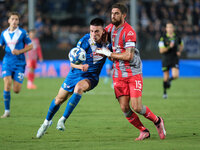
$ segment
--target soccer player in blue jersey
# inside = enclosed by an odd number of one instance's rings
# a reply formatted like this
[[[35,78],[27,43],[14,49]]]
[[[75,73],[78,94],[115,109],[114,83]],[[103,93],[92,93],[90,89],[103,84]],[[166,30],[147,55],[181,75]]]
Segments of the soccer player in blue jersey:
[[[10,102],[11,98],[10,93],[12,85],[12,79],[13,81],[13,90],[16,94],[20,92],[24,77],[25,67],[26,63],[24,53],[32,49],[33,47],[32,43],[26,31],[18,26],[19,24],[19,20],[20,16],[19,13],[15,12],[11,12],[8,19],[9,27],[1,33],[0,42],[0,46],[3,46],[5,49],[5,55],[3,59],[2,72],[2,76],[4,80],[4,90],[3,95],[4,99],[5,111],[1,118],[6,118],[10,116]],[[27,45],[26,47],[24,46]]]
[[[91,90],[97,86],[99,79],[99,75],[104,63],[105,63],[106,57],[101,55],[96,55],[96,50],[104,45],[104,38],[103,38],[105,34],[104,27],[104,22],[102,19],[98,18],[94,18],[90,23],[90,34],[87,34],[78,41],[77,47],[79,47],[83,48],[86,52],[86,59],[85,63],[79,65],[71,64],[72,69],[70,71],[62,85],[57,95],[52,101],[49,108],[46,118],[41,126],[38,131],[36,136],[37,138],[41,138],[44,134],[45,132],[51,124],[52,121],[51,121],[54,115],[58,110],[61,104],[66,101],[69,96],[71,96],[69,100],[68,101],[65,111],[63,115],[58,121],[56,129],[61,130],[65,130],[65,122],[68,117],[69,117],[73,110],[79,102],[82,96],[83,92],[85,92]]]

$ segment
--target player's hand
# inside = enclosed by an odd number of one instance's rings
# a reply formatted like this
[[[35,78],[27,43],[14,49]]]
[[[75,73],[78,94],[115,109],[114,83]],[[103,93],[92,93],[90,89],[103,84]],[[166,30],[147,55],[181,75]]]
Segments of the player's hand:
[[[175,41],[171,41],[169,47],[172,48],[173,48],[175,43],[173,42]]]
[[[178,52],[176,53],[179,58],[181,56],[181,52],[180,51],[176,51]]]
[[[20,50],[13,49],[15,50],[11,51],[11,52],[13,55],[17,55],[21,54],[20,51]]]
[[[106,55],[104,56],[110,57],[112,53],[111,51],[104,47],[101,49],[96,50],[96,53],[99,54]]]
[[[89,66],[88,64],[84,64],[80,66],[82,67],[80,69],[85,72],[88,70]]]

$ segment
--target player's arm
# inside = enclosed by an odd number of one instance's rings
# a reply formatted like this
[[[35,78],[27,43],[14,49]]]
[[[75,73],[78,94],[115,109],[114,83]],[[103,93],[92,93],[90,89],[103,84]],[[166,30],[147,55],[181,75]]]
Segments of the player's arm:
[[[30,45],[25,46],[23,49],[19,50],[14,49],[12,52],[13,55],[19,55],[26,52],[31,50],[32,48],[33,50],[33,44],[28,44]]]
[[[127,50],[126,51],[122,53],[111,53],[110,57],[114,59],[122,60],[127,61],[131,61],[133,58],[135,50],[135,47],[129,47],[125,49]]]
[[[180,57],[184,47],[183,41],[182,40],[178,47],[177,55]]]
[[[85,72],[88,70],[89,66],[88,64],[80,64],[78,65],[71,63],[71,67],[74,68],[80,69],[81,70]]]

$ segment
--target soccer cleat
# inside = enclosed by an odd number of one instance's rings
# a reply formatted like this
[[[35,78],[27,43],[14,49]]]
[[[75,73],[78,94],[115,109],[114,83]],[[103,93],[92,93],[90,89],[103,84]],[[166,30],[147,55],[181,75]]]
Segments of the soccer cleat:
[[[159,116],[160,120],[159,118],[160,122],[161,123],[155,124],[155,125],[157,129],[158,133],[160,137],[160,139],[165,139],[166,133],[166,131],[164,127],[164,122],[162,118],[160,117]]]
[[[51,120],[50,122],[46,124],[44,122],[39,129],[38,129],[36,137],[39,138],[41,138],[45,133],[47,129],[51,126],[52,122]]]
[[[163,94],[163,99],[167,99],[168,97],[168,95],[167,94]]]
[[[0,117],[2,118],[6,118],[10,117],[10,112],[6,112]]]
[[[63,131],[65,130],[65,123],[63,119],[61,117],[58,121],[56,129]]]
[[[37,86],[33,84],[28,84],[27,87],[27,89],[37,89]]]
[[[135,139],[135,141],[146,140],[144,139],[150,138],[150,133],[147,129],[144,131],[140,131],[140,133],[139,137]]]

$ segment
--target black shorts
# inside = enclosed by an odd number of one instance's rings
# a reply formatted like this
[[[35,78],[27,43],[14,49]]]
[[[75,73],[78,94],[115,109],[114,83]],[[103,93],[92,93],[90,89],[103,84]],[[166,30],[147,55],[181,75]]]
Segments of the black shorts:
[[[163,72],[168,71],[172,68],[176,68],[179,69],[179,61],[177,58],[176,60],[170,61],[163,61],[162,64],[162,70]]]

